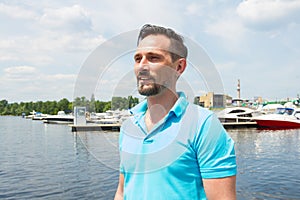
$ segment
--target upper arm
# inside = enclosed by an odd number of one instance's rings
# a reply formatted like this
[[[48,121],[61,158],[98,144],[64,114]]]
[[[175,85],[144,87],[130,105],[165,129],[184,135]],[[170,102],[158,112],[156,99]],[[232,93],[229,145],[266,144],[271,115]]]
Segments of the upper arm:
[[[114,199],[115,200],[123,200],[124,180],[124,175],[121,173],[120,172],[119,178],[119,182],[116,193]]]
[[[236,176],[231,176],[229,177],[213,179],[203,179],[203,184],[207,199],[212,200],[220,200],[218,199],[227,200],[235,200],[236,198]]]
[[[206,195],[209,200],[219,199],[230,200],[236,200],[236,158],[234,148],[234,142],[227,133],[216,116],[212,114],[206,121],[203,125],[201,134],[196,143],[197,151],[197,156],[203,183],[204,188]]]
[[[227,177],[236,175],[236,158],[234,148],[234,142],[227,133],[216,116],[211,114],[203,124],[201,129],[194,143],[194,147],[196,152],[201,175],[203,179],[213,179]]]

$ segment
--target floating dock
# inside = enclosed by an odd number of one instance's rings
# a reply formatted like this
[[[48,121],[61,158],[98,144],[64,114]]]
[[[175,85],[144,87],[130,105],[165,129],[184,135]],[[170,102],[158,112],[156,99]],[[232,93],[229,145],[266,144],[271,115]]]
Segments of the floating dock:
[[[71,128],[72,132],[89,131],[101,131],[105,130],[114,131],[119,131],[121,126],[121,124],[94,124],[78,125],[72,125],[74,124],[68,126],[72,127]]]
[[[257,123],[256,122],[252,122],[253,121],[249,122],[224,122],[221,124],[225,127],[223,128],[248,128],[257,127]]]

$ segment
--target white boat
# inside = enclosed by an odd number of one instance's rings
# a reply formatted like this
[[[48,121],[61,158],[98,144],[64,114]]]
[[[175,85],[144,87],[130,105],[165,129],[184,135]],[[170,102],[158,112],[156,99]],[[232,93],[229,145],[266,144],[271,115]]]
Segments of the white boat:
[[[57,115],[49,115],[43,119],[44,124],[45,123],[56,124],[73,124],[74,122],[74,117],[73,115],[65,114],[65,112],[63,111],[59,111]]]
[[[271,114],[275,112],[276,112],[276,110],[280,108],[284,108],[286,107],[280,104],[268,104],[266,105],[258,108],[258,110],[262,113],[267,114]]]
[[[223,110],[217,113],[217,116],[225,128],[226,127],[230,127],[245,126],[249,127],[252,126],[256,126],[256,122],[254,120],[253,122],[253,117],[256,116],[260,115],[261,114],[257,111],[253,109],[245,107],[228,107]]]
[[[88,119],[88,123],[105,124],[120,124],[130,116],[132,116],[125,110],[121,111],[117,110],[115,111],[109,110],[104,113],[94,113],[90,115]]]
[[[30,115],[26,116],[25,115],[25,119],[40,120],[42,120],[49,115],[45,114],[44,114],[40,112],[36,112],[34,109],[31,113],[30,111]]]
[[[216,114],[221,122],[243,122],[252,121],[254,115],[255,116],[259,114],[255,112],[257,111],[246,107],[228,107]]]
[[[300,109],[298,108],[278,108],[276,113],[272,114],[269,114],[256,117],[254,119],[259,127],[266,128],[278,129],[291,128],[300,128]]]

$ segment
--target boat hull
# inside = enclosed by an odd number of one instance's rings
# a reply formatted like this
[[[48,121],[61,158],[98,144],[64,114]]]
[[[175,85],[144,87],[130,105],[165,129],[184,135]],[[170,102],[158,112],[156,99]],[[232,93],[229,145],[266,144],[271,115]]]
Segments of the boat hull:
[[[300,128],[300,121],[298,122],[289,121],[275,120],[255,120],[257,124],[259,127],[268,128]]]
[[[62,118],[48,117],[49,118],[45,118],[43,121],[44,123],[55,124],[73,124],[74,122],[74,118],[65,118],[67,117]]]

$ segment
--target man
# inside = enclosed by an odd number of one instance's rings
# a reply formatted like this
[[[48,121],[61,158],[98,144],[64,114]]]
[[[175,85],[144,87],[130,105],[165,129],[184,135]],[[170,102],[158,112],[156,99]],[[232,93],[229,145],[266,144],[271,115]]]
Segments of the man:
[[[195,105],[189,103],[182,92],[176,92],[176,83],[180,75],[185,71],[187,63],[187,49],[183,43],[183,38],[172,30],[152,25],[144,25],[139,33],[138,45],[134,58],[134,67],[139,93],[146,96],[146,100],[142,102],[131,110],[133,117],[123,123],[120,133],[120,174],[118,188],[114,200],[125,199],[143,200],[174,199],[218,199],[236,199],[236,165],[234,149],[234,143],[212,112]]]

